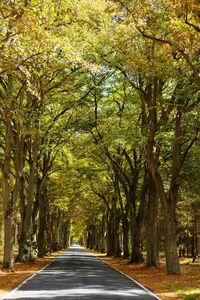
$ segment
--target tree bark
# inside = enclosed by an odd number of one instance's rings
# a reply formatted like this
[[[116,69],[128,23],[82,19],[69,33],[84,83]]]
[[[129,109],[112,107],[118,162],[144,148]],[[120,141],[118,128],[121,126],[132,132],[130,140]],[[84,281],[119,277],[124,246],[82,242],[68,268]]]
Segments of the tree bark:
[[[138,205],[136,205],[136,187],[138,183],[138,177],[136,182],[136,180],[135,179],[134,187],[130,192],[131,197],[130,200],[130,208],[131,224],[132,246],[131,258],[131,262],[143,262],[142,245],[141,231],[144,223],[144,219],[146,207],[146,194],[148,183],[148,179],[146,169],[144,171],[144,176],[143,181],[140,192],[140,196],[138,200]]]
[[[48,201],[47,188],[45,182],[44,184],[43,182],[42,187],[38,187],[40,191],[39,192],[39,224],[37,239],[38,252],[38,256],[41,257],[47,252],[47,219]]]
[[[160,87],[159,86],[158,81],[155,77],[154,84],[149,86],[148,102],[149,116],[149,128],[147,146],[147,160],[148,168],[151,174],[155,184],[158,195],[162,204],[163,208],[165,223],[165,250],[166,260],[167,274],[171,274],[173,275],[180,274],[180,266],[177,252],[176,241],[176,206],[178,189],[178,185],[176,185],[179,176],[180,168],[176,166],[175,162],[179,162],[180,156],[180,120],[181,114],[177,113],[176,117],[175,140],[173,152],[172,171],[171,184],[170,191],[170,197],[167,197],[164,186],[164,184],[159,168],[159,152],[157,148],[155,139],[157,128],[157,96],[158,96]]]
[[[119,212],[117,208],[117,197],[112,196],[112,211],[113,221],[112,223],[113,227],[112,232],[113,230],[114,247],[114,253],[113,253],[115,257],[119,257],[121,256],[121,252],[119,240],[119,228],[120,216]]]
[[[63,246],[66,250],[69,246],[69,242],[70,232],[70,221],[65,221],[64,228],[63,244]]]
[[[110,213],[107,216],[107,255],[110,256],[114,255],[115,248],[114,247],[114,241],[113,224],[113,216],[112,212],[108,212]]]
[[[123,203],[123,200],[121,194],[120,187],[119,182],[120,184],[120,176],[118,176],[118,172],[114,168],[115,173],[115,177],[114,184],[115,189],[116,197],[118,200],[120,208],[120,210],[118,213],[120,218],[119,221],[119,223],[121,218],[122,224],[122,244],[123,258],[129,258],[130,253],[129,252],[129,219],[128,221],[129,207],[130,205],[125,200],[126,204]],[[120,257],[121,255],[121,248],[120,250]],[[119,229],[119,225],[118,223],[118,227]],[[126,186],[125,189],[127,190]]]
[[[35,219],[34,208],[34,204],[36,192],[36,178],[38,147],[38,138],[37,133],[32,142],[30,139],[29,150],[30,160],[29,165],[30,163],[30,170],[28,182],[27,200],[25,204],[24,199],[24,190],[20,193],[22,197],[21,202],[21,212],[23,213],[22,218],[23,216],[21,227],[21,232],[19,242],[19,252],[16,260],[22,262],[33,261],[37,257],[36,248],[36,244],[34,226]],[[21,182],[23,185],[23,180]]]
[[[122,222],[123,238],[123,257],[124,259],[128,259],[130,255],[129,248],[129,224],[128,215],[125,213],[123,213],[122,218]]]
[[[136,263],[144,261],[143,260],[143,255],[141,249],[141,223],[136,221],[138,220],[137,219],[134,213],[133,211],[132,213],[132,208],[130,209],[131,225],[131,253],[130,262]]]
[[[148,196],[148,205],[146,217],[146,224],[145,222],[146,228],[146,249],[147,253],[146,264],[148,267],[153,266],[158,266],[159,264],[159,251],[158,230],[157,224],[158,206],[158,198],[156,188],[152,177],[150,173],[149,175],[150,177],[149,181]]]
[[[100,251],[101,253],[105,253],[105,215],[104,213],[102,219],[101,223],[100,236]]]
[[[13,221],[14,209],[14,205],[13,200],[11,194],[11,181],[10,183],[11,177],[11,162],[12,140],[12,129],[11,120],[10,116],[7,116],[5,122],[6,127],[5,146],[5,154],[4,158],[2,172],[3,178],[3,199],[4,221],[4,248],[3,265],[3,269],[8,269],[8,270],[13,268],[13,254],[14,238]]]

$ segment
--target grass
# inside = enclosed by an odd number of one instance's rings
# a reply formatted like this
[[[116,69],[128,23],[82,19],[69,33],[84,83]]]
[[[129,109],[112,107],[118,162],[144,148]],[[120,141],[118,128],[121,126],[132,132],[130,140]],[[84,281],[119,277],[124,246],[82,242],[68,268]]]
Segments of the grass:
[[[190,289],[183,291],[185,292],[181,291],[178,291],[179,295],[185,300],[199,300],[200,298],[200,288],[192,288],[194,289]]]
[[[200,298],[200,288],[191,288],[186,286],[186,282],[188,281],[185,281],[185,286],[180,289],[180,286],[178,284],[174,285],[165,283],[163,286],[164,287],[175,293],[183,299],[186,300],[199,300]],[[197,277],[196,279],[198,284],[199,281]]]

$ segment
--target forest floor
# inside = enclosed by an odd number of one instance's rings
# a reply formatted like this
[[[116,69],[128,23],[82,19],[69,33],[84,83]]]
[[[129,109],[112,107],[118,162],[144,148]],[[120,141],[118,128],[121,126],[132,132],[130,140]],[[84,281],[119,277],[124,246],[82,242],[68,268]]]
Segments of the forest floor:
[[[162,259],[159,267],[153,267],[147,268],[144,263],[138,264],[132,264],[127,260],[122,258],[118,258],[108,257],[104,255],[100,254],[96,254],[97,256],[108,264],[132,278],[134,279],[148,288],[154,293],[164,300],[200,300],[200,259],[199,257],[196,263],[192,263],[192,259],[183,258],[182,257],[180,261],[181,265],[181,275],[166,275],[166,272],[164,260]]]
[[[161,263],[159,267],[154,267],[148,268],[143,264],[130,264],[126,259],[109,257],[104,255],[95,253],[96,256],[115,268],[133,278],[151,290],[163,300],[200,300],[200,258],[193,264],[190,259],[181,259],[181,275],[177,276],[170,275],[166,275],[164,260],[161,259]],[[4,272],[0,271],[0,298],[7,292],[14,288],[26,279],[37,272],[62,252],[55,252],[38,259],[34,262],[30,263],[15,263],[13,272]],[[1,252],[0,255],[0,270],[2,269],[1,258]]]

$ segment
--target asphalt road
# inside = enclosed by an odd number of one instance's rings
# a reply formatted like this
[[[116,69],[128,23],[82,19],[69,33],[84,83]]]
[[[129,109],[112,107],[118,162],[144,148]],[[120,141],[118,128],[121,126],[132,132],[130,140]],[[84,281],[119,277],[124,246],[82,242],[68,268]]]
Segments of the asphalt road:
[[[34,276],[29,279],[17,288],[5,296],[3,299],[22,300],[29,300],[33,299],[42,300],[94,300],[124,300],[133,299],[148,300],[159,299],[159,298],[137,283],[111,267],[97,258],[92,254],[79,247],[71,247],[71,248],[51,262],[48,266]]]

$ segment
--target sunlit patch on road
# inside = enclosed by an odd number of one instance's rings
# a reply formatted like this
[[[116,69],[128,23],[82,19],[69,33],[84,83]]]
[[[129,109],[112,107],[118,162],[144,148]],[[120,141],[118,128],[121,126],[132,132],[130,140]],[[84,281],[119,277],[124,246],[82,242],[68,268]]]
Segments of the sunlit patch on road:
[[[93,254],[85,251],[80,247],[74,246],[61,255],[35,276],[7,295],[4,299],[15,300],[26,300],[30,299],[45,300],[49,300],[53,299],[60,300],[65,299],[100,300],[111,299],[116,300],[135,299],[148,300],[159,299],[152,294],[152,293],[135,282],[96,258]]]

